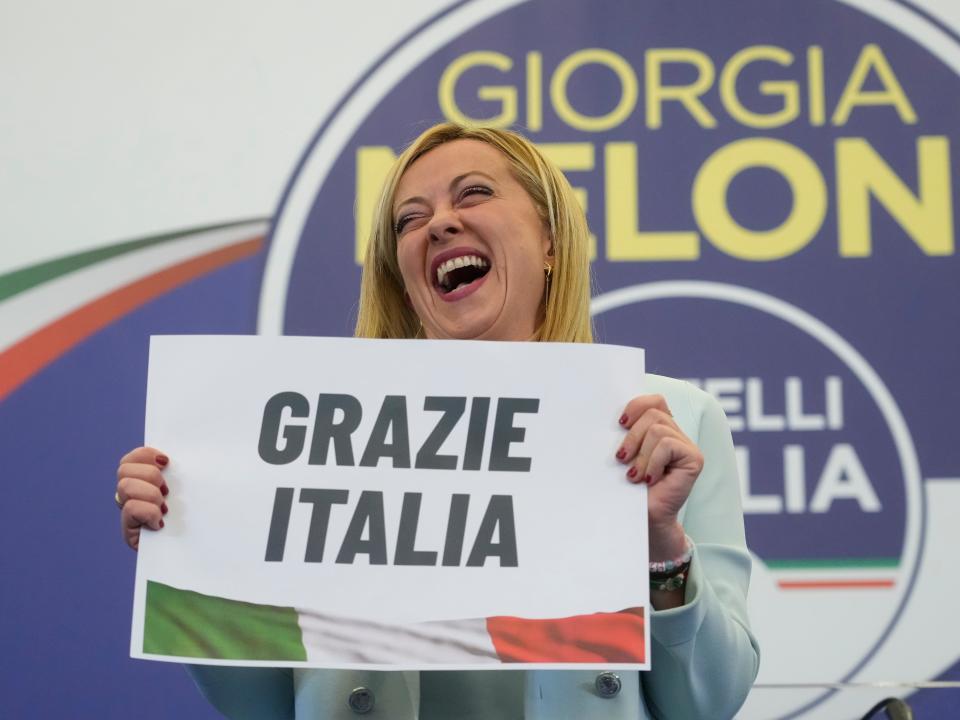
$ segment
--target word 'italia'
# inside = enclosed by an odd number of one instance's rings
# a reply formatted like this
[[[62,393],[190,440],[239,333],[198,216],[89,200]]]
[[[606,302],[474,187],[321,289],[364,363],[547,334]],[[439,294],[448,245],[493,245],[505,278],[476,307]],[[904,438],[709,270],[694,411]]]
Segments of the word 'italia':
[[[392,555],[388,544],[384,492],[367,490],[360,493],[333,561],[338,564],[354,564],[359,556],[366,556],[368,565],[433,566],[457,567],[463,565],[467,525],[471,496],[467,494],[453,494],[450,498],[443,548],[417,548],[422,492],[404,492]],[[490,496],[466,558],[465,567],[483,567],[489,557],[499,559],[499,567],[518,567],[518,559],[513,500],[512,496],[495,494]],[[307,563],[321,563],[332,558],[325,557],[333,507],[349,504],[350,491],[342,489],[302,488],[299,494],[299,503],[312,506],[304,558]],[[295,492],[294,488],[282,487],[276,489],[265,558],[266,562],[283,562]]]
[[[390,394],[384,397],[369,435],[363,442],[359,462],[355,460],[356,435],[365,411],[360,400],[353,395],[320,393],[313,408],[305,396],[296,392],[287,391],[275,394],[266,402],[263,413],[258,448],[261,459],[272,465],[284,465],[298,460],[306,450],[309,430],[310,439],[307,463],[311,465],[377,467],[381,459],[389,460],[393,468],[407,468],[441,470],[483,470],[488,423],[492,402],[491,397],[473,397],[467,414],[467,397],[428,396],[423,399],[423,418],[414,426],[431,428],[417,448],[411,444],[407,396]],[[491,471],[530,472],[531,458],[511,454],[511,445],[523,442],[527,429],[517,425],[517,414],[536,414],[539,410],[538,398],[497,398],[486,468]],[[441,449],[466,414],[465,444],[457,454],[441,454]]]

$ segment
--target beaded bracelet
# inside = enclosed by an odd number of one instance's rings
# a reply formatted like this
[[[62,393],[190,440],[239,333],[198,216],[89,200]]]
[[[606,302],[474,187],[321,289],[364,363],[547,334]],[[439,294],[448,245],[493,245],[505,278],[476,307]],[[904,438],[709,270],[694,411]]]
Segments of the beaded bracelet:
[[[693,544],[687,536],[685,550],[681,556],[672,560],[653,562],[649,563],[650,583],[650,589],[656,591],[672,591],[681,589],[685,585],[693,554]]]
[[[679,569],[689,565],[692,559],[694,547],[692,541],[687,537],[685,537],[685,548],[683,553],[678,557],[671,560],[652,562],[649,563],[649,572],[652,574],[672,574]]]

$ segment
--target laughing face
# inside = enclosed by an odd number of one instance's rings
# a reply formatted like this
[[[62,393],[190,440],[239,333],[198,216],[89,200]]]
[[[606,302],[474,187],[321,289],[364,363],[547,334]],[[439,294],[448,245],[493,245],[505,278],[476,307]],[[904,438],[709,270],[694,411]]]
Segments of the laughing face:
[[[529,195],[513,176],[506,158],[494,147],[482,141],[465,139],[445,143],[418,158],[405,172],[397,188],[393,212],[397,234],[397,257],[406,292],[428,338],[527,340],[533,336],[542,319],[542,306],[545,290],[544,263],[552,263],[550,237]]]

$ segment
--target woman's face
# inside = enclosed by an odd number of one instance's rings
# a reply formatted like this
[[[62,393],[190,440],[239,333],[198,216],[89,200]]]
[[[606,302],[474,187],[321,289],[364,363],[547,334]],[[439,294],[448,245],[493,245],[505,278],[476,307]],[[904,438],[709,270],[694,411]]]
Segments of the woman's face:
[[[405,289],[428,338],[524,340],[531,338],[541,321],[541,306],[545,289],[544,263],[550,261],[551,241],[531,199],[511,173],[506,158],[490,144],[474,140],[457,140],[438,146],[415,161],[399,181],[392,213],[397,231],[397,257]]]

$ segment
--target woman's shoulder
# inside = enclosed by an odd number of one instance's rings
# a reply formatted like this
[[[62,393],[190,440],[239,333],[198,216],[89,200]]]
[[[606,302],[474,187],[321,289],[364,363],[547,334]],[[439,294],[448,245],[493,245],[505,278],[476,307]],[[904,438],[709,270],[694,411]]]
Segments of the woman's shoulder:
[[[705,419],[711,425],[718,424],[725,428],[726,422],[724,413],[716,399],[690,381],[651,373],[646,373],[645,378],[644,394],[661,394],[681,428],[693,439],[699,435]]]
[[[673,401],[691,405],[701,409],[717,404],[715,398],[690,381],[651,373],[646,373],[645,378],[645,393],[662,394],[669,404]]]

